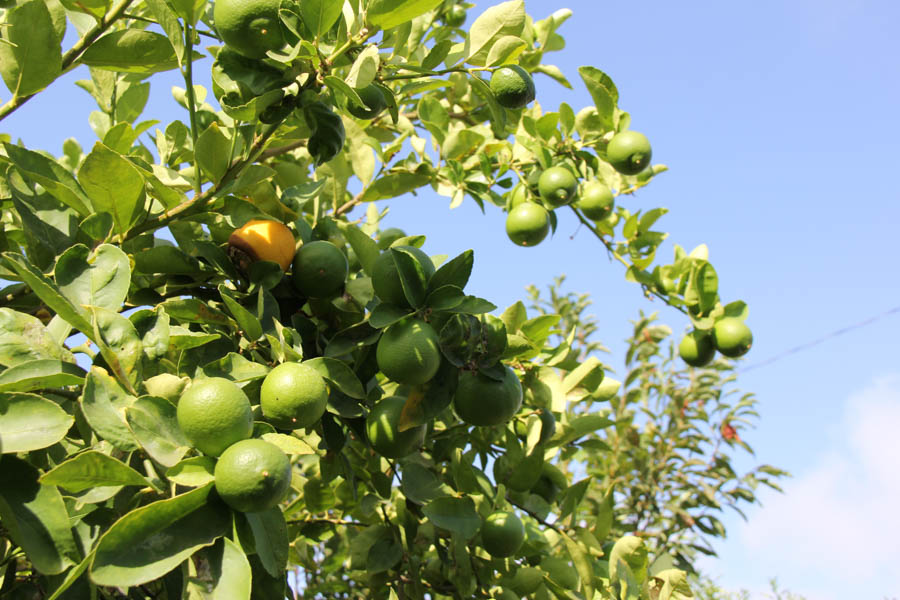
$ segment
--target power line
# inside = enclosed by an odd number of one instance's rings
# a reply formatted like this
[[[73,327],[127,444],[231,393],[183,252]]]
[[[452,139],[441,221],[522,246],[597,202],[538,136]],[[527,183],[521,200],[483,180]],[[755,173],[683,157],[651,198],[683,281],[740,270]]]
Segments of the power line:
[[[833,338],[844,334],[861,327],[869,325],[879,320],[896,313],[900,313],[900,306],[897,306],[882,313],[866,319],[857,323],[834,331],[822,337],[787,350],[767,360],[738,369],[737,372],[741,373],[768,365],[778,361],[790,355],[803,351],[820,344]]]

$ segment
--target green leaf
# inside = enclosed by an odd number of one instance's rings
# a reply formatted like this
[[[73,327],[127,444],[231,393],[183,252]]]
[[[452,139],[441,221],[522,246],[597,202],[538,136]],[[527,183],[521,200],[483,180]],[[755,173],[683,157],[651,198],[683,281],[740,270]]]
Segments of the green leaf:
[[[359,399],[363,399],[366,397],[364,388],[358,377],[347,364],[337,359],[324,357],[317,357],[301,363],[314,369],[325,379],[343,393],[352,398]]]
[[[127,255],[117,247],[109,244],[102,244],[93,251],[80,243],[71,247],[58,259],[54,273],[57,284],[66,298],[79,308],[96,307],[117,311],[121,308],[127,294],[131,279],[130,264]]]
[[[432,471],[417,463],[409,461],[402,466],[402,479],[401,488],[406,498],[418,504],[426,504],[435,499],[451,495],[452,491],[447,485],[442,483]]]
[[[316,38],[321,37],[324,33],[328,32],[341,15],[343,3],[342,0],[304,0],[294,5],[299,9],[304,25],[312,36]]]
[[[86,158],[78,173],[78,180],[90,198],[95,212],[106,212],[112,214],[117,233],[124,233],[137,222],[143,212],[145,195],[144,188],[144,180],[140,172],[130,161],[98,141],[91,152]]]
[[[0,392],[27,392],[35,390],[56,388],[74,385],[81,385],[84,381],[86,372],[75,364],[54,359],[38,359],[18,364],[0,373]]]
[[[52,594],[46,600],[56,600],[78,580],[79,580],[87,569],[94,556],[92,551],[77,565],[66,573],[66,575],[62,582],[54,589]]]
[[[706,313],[714,308],[718,299],[718,278],[715,270],[711,264],[707,262],[698,270],[695,280],[697,288],[701,313]]]
[[[405,297],[412,307],[418,308],[424,305],[428,281],[422,266],[410,251],[400,248],[390,248],[389,251],[396,265]]]
[[[724,317],[735,317],[744,320],[748,317],[749,309],[745,302],[738,300],[730,303],[724,306]]]
[[[138,449],[139,445],[125,421],[125,409],[136,400],[112,377],[105,370],[93,366],[86,379],[81,400],[81,409],[86,419],[97,435],[113,444],[117,448],[124,451],[132,451]]]
[[[68,300],[57,285],[32,266],[24,257],[15,253],[5,252],[1,254],[9,266],[53,312],[83,333],[92,341],[95,337],[94,331],[83,309],[77,307]]]
[[[42,154],[28,150],[22,147],[5,143],[4,148],[11,162],[29,178],[42,185],[49,194],[74,210],[81,216],[87,216],[92,212],[89,208],[90,200],[73,175],[64,166]]]
[[[622,577],[622,564],[627,566],[627,570],[631,573],[639,585],[646,580],[649,563],[647,548],[639,537],[629,535],[621,538],[615,543],[610,553],[610,580],[615,581]]]
[[[438,6],[442,0],[372,0],[369,4],[367,11],[367,20],[370,25],[387,30],[406,23]]]
[[[507,64],[514,64],[517,58],[527,47],[526,41],[515,35],[499,37],[491,47],[486,60],[486,66],[497,66]]]
[[[188,579],[187,592],[189,598],[217,600],[250,600],[252,575],[251,566],[245,553],[240,547],[228,538],[222,538],[213,545],[198,552],[195,556],[202,566],[197,575]]]
[[[0,43],[0,74],[12,94],[16,97],[28,96],[41,90],[52,82],[61,74],[62,58],[60,41],[56,34],[51,15],[44,0],[30,0],[6,10],[2,31],[3,39]]]
[[[475,506],[471,498],[442,497],[433,500],[424,506],[422,511],[429,520],[436,526],[458,534],[468,540],[475,535],[481,526],[481,519],[476,511]]]
[[[369,324],[376,329],[382,329],[405,318],[414,313],[410,309],[386,303],[380,303],[371,311],[369,319]]]
[[[524,0],[512,0],[491,7],[484,11],[473,23],[469,32],[469,54],[466,62],[481,66],[485,65],[488,54],[495,42],[506,36],[521,36],[526,24],[526,18]]]
[[[106,70],[147,75],[157,72],[178,68],[179,64],[173,47],[165,35],[144,30],[134,29],[124,29],[108,33],[89,46],[81,56],[78,62],[94,67]],[[203,56],[195,53],[196,59]]]
[[[96,340],[102,355],[110,369],[115,373],[117,378],[131,391],[135,390],[141,379],[143,347],[140,337],[129,319],[111,310],[94,307],[92,310],[95,318],[96,332]]]
[[[37,395],[20,393],[2,393],[0,397],[0,451],[7,453],[27,452],[51,446],[62,439],[74,423],[74,419],[55,403]]]
[[[290,455],[305,455],[316,454],[316,450],[306,442],[292,435],[277,433],[264,433],[261,437],[266,441],[278,446],[281,450]]]
[[[27,462],[11,455],[3,455],[0,459],[0,520],[8,530],[10,538],[23,549],[35,569],[45,575],[59,574],[75,562],[71,559],[78,556],[72,533],[70,519],[61,495],[55,487],[41,485],[38,480],[40,472]]]
[[[371,44],[363,49],[357,56],[345,80],[347,85],[353,88],[359,89],[367,86],[372,83],[378,71],[380,64],[379,50],[377,45]]]
[[[10,367],[36,360],[61,360],[70,363],[74,363],[74,357],[53,338],[40,320],[33,316],[18,312],[9,308],[0,308],[0,365]]]
[[[614,129],[614,118],[618,100],[618,91],[611,78],[599,69],[589,66],[581,66],[578,70],[593,100],[597,110],[597,115],[607,130]]]
[[[154,274],[195,275],[204,270],[204,264],[177,247],[164,245],[153,247],[133,255],[135,273]]]
[[[594,598],[594,587],[593,582],[594,574],[592,562],[591,558],[583,548],[566,534],[562,533],[561,536],[563,540],[567,551],[572,560],[576,570],[580,577],[583,594],[585,598]]]
[[[422,174],[401,172],[397,173],[388,174],[375,180],[363,194],[360,199],[364,202],[367,202],[388,199],[403,195],[427,184],[431,182],[431,176]]]
[[[145,487],[150,484],[140,473],[118,460],[94,450],[88,450],[60,464],[40,477],[40,482],[45,485],[55,485],[63,488],[72,493],[78,493],[94,487],[109,486],[138,486]]]
[[[364,272],[371,277],[373,274],[374,264],[380,253],[376,242],[369,236],[356,226],[342,221],[338,223],[341,230],[359,260]]]
[[[583,385],[587,380],[593,385],[599,385],[602,380],[603,373],[602,364],[596,357],[591,356],[576,368],[568,373],[563,380],[562,387],[562,393],[567,394],[580,385]],[[590,394],[595,389],[586,389]],[[598,380],[595,374],[599,372],[600,376]]]
[[[450,310],[458,306],[464,301],[466,297],[462,289],[454,285],[444,285],[430,292],[426,298],[425,305],[429,308],[436,311]]]
[[[223,283],[217,287],[226,306],[231,313],[241,330],[245,338],[249,341],[254,341],[260,338],[263,333],[262,325],[256,315],[252,313],[244,307],[234,298],[232,293]]]
[[[266,365],[250,360],[239,354],[230,351],[227,355],[202,367],[203,374],[208,377],[222,377],[230,379],[236,382],[251,381],[264,378],[268,374],[269,369]]]
[[[182,460],[168,469],[165,474],[166,478],[172,482],[181,485],[189,487],[198,487],[203,486],[214,481],[214,470],[216,459],[206,456],[198,456]]]
[[[144,396],[139,398],[125,410],[126,420],[138,442],[147,454],[157,462],[166,467],[174,467],[192,447],[183,434],[177,423],[175,406],[165,399],[152,396]]]
[[[368,573],[377,573],[389,570],[397,564],[403,558],[403,548],[393,535],[385,535],[380,538],[372,545],[367,556],[366,569]]]
[[[218,184],[226,172],[231,163],[232,141],[222,132],[217,123],[213,122],[198,138],[195,154],[200,169],[214,184]]]
[[[283,577],[287,564],[289,552],[289,540],[287,527],[283,513],[280,508],[276,506],[265,511],[245,514],[253,534],[254,541],[257,553],[266,571],[273,577]]]
[[[212,544],[231,530],[231,511],[219,501],[209,499],[212,484],[168,499],[161,500],[133,510],[114,523],[99,540],[90,572],[91,580],[98,585],[121,587],[137,586],[163,576],[201,548]]]

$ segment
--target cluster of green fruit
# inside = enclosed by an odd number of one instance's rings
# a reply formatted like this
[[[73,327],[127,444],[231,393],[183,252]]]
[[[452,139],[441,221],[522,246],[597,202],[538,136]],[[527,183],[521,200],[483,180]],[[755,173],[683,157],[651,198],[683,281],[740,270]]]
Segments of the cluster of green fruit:
[[[716,321],[711,331],[695,329],[684,336],[679,344],[679,355],[687,364],[696,367],[702,367],[708,365],[715,356],[716,350],[726,357],[737,358],[744,355],[750,350],[753,340],[752,332],[742,319],[735,317],[726,317]]]
[[[518,183],[509,194],[507,205],[506,233],[512,242],[521,246],[535,246],[545,239],[550,230],[551,221],[550,212],[557,208],[572,204],[591,220],[600,221],[610,216],[614,208],[614,196],[612,190],[602,181],[595,179],[583,182],[579,188],[579,181],[572,169],[565,165],[554,165],[542,171],[535,169],[527,176],[526,181]],[[627,175],[636,175],[649,166],[652,152],[649,140],[639,132],[627,130],[616,134],[610,139],[606,152],[607,161],[620,173]]]

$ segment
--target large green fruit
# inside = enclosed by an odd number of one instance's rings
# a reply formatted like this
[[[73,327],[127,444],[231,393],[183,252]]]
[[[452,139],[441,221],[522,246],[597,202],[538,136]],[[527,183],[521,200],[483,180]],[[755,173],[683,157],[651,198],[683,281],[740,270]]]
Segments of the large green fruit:
[[[522,545],[525,539],[525,532],[523,523],[515,513],[507,511],[496,511],[486,518],[481,528],[482,543],[485,550],[495,558],[503,558],[513,556]]]
[[[542,199],[548,204],[553,207],[559,207],[568,204],[574,200],[577,192],[577,180],[570,170],[561,166],[555,166],[547,169],[541,173],[538,183],[539,192]]]
[[[535,246],[545,239],[550,229],[550,221],[548,211],[539,204],[527,201],[512,208],[508,214],[505,225],[507,234],[510,240],[517,245],[526,247]]]
[[[739,357],[745,354],[750,350],[753,340],[752,332],[742,319],[734,317],[726,317],[716,322],[713,331],[713,337],[716,349],[724,355],[733,358]]]
[[[400,431],[398,425],[405,401],[403,397],[393,396],[381,399],[370,411],[366,419],[366,431],[369,440],[376,452],[387,458],[399,459],[407,455],[423,444],[427,426],[423,425]]]
[[[409,318],[391,325],[381,335],[376,348],[376,361],[382,372],[390,379],[399,383],[411,385],[423,384],[435,376],[440,366],[441,354],[439,347],[439,337],[431,325],[419,319]]]
[[[355,117],[366,120],[373,119],[387,107],[387,102],[379,87],[374,84],[371,84],[363,88],[356,89],[356,91],[365,105],[366,106],[362,107],[348,100],[347,105],[347,111]]]
[[[644,135],[635,131],[627,130],[615,135],[610,141],[607,147],[607,161],[619,172],[626,175],[635,175],[643,170],[650,164],[652,151],[649,141]]]
[[[213,12],[215,27],[226,45],[248,58],[264,58],[268,50],[278,50],[285,44],[278,13],[280,5],[280,0],[215,0]]]
[[[217,461],[214,471],[214,486],[219,496],[231,507],[242,512],[258,512],[276,506],[289,490],[291,479],[291,467],[289,459],[281,449],[271,443],[258,439],[246,439],[229,446]]]
[[[609,216],[613,209],[614,205],[614,198],[611,191],[608,186],[599,181],[591,181],[584,184],[579,198],[576,205],[587,218],[597,221],[604,219]]]
[[[303,363],[283,363],[270,371],[263,381],[260,392],[260,406],[266,419],[278,428],[294,430],[312,425],[319,421],[326,409],[328,398],[328,391],[325,381],[317,371]]]
[[[695,367],[703,367],[710,363],[715,354],[715,347],[712,336],[707,332],[697,330],[693,330],[684,336],[679,344],[679,356],[689,365]]]
[[[505,373],[502,381],[498,381],[480,373],[468,371],[464,371],[460,374],[457,389],[453,400],[454,408],[460,419],[472,425],[481,426],[499,425],[507,422],[514,416],[521,406],[523,394],[520,382],[513,370],[504,366]]]
[[[522,108],[535,99],[535,88],[533,80],[528,72],[519,65],[507,65],[494,70],[490,82],[490,87],[500,105],[510,109]]]
[[[298,291],[310,298],[328,298],[336,295],[342,290],[349,271],[349,263],[343,251],[329,241],[320,240],[305,243],[297,252],[293,261],[291,279],[294,286]]]
[[[205,454],[218,457],[226,448],[239,441],[250,437],[253,430],[253,417],[249,400],[243,391],[233,382],[224,378],[213,377],[197,380],[182,394],[177,406],[176,415],[179,427],[191,444]]]

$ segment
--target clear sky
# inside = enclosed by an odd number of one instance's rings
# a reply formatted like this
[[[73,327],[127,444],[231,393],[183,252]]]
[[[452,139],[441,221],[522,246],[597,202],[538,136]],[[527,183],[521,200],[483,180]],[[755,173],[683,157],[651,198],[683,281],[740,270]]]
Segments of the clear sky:
[[[655,161],[671,168],[627,205],[670,208],[658,227],[671,233],[670,240],[689,249],[705,241],[719,274],[722,297],[747,301],[756,344],[744,364],[750,368],[792,348],[900,305],[897,267],[900,208],[896,179],[900,162],[900,34],[900,4],[886,0],[762,0],[754,2],[619,2],[526,0],[528,12],[540,18],[565,5],[576,13],[561,29],[568,48],[544,59],[560,66],[576,87],[572,92],[538,75],[538,102],[552,111],[564,100],[577,109],[591,102],[575,70],[586,63],[608,72],[620,90],[620,106],[632,114],[632,127],[651,138]],[[704,564],[727,589],[749,588],[760,599],[770,577],[810,600],[900,597],[895,574],[900,555],[900,476],[900,364],[897,360],[900,314],[892,315],[741,374],[738,387],[757,394],[762,419],[757,430],[745,436],[758,453],[744,464],[770,463],[793,472],[784,495],[762,493],[762,505],[748,510],[749,522],[728,516],[729,539],[717,545],[721,558]],[[608,263],[600,245],[564,215],[555,238],[534,249],[515,248],[504,236],[502,215],[495,209],[483,217],[471,201],[451,212],[446,198],[424,194],[394,202],[389,224],[427,235],[426,252],[451,255],[470,247],[476,249],[475,273],[467,289],[505,306],[520,298],[527,283],[543,285],[564,272],[567,290],[592,293],[602,339],[614,352],[609,361],[621,365],[623,341],[638,310],[661,311],[661,320],[680,332],[688,322],[679,312],[642,300],[636,286],[625,282],[620,265]],[[85,120],[93,101],[69,83],[83,72],[59,82],[0,125],[0,129],[59,156],[63,139],[76,136],[88,149],[95,139]],[[169,121],[178,110],[168,90],[178,78],[171,76],[153,84],[149,117]],[[197,71],[208,72],[209,59],[198,62]],[[490,3],[480,2],[468,22]],[[671,256],[671,243],[660,255]]]

